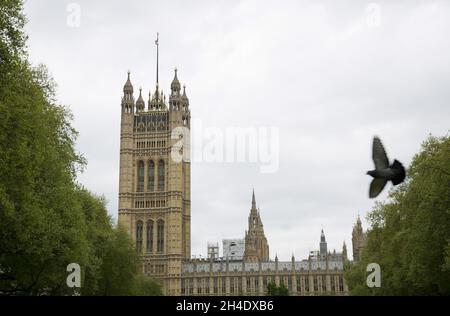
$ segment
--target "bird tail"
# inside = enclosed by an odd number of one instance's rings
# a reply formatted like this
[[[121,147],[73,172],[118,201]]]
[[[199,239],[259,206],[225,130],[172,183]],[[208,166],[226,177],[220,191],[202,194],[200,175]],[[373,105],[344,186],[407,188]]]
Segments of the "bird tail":
[[[393,180],[392,181],[393,184],[396,185],[402,182],[403,182],[404,178],[405,178],[406,174],[405,170],[403,166],[398,160],[394,160],[393,164],[392,164],[391,168],[396,170],[399,174],[400,175]]]

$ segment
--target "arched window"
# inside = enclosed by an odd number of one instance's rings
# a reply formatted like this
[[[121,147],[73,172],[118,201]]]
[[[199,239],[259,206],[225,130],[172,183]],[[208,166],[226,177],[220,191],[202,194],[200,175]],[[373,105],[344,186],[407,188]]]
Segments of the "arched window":
[[[139,254],[142,253],[142,247],[143,229],[143,225],[142,221],[137,221],[136,224],[136,250]]]
[[[158,220],[157,225],[157,252],[163,252],[164,248],[164,221],[162,220]]]
[[[153,251],[153,222],[154,221],[151,220],[147,221],[147,242],[147,253],[152,253]]]
[[[160,160],[158,163],[158,189],[159,191],[163,191],[164,190],[165,182],[165,164],[163,160]]]
[[[148,179],[147,190],[150,191],[154,191],[155,173],[155,164],[153,160],[150,160],[148,164]]]
[[[137,174],[137,192],[143,192],[144,188],[144,163],[143,161],[139,161],[138,163]]]

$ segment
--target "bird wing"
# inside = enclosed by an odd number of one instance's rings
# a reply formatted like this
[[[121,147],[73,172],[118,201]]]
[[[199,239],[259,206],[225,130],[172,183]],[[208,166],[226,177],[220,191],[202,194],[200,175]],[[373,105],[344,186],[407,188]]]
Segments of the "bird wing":
[[[375,136],[373,140],[373,151],[372,156],[375,166],[376,170],[388,168],[389,166],[389,161],[384,148],[379,138]]]
[[[370,198],[374,198],[378,196],[386,185],[387,181],[386,179],[374,178],[371,183],[370,185],[369,196]]]

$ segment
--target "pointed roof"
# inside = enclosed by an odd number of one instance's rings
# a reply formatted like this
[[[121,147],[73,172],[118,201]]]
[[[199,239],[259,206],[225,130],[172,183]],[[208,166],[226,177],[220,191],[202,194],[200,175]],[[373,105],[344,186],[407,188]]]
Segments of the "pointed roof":
[[[253,187],[252,196],[252,209],[254,205],[255,209],[256,207],[256,202],[254,189]]]
[[[171,88],[172,92],[179,92],[181,89],[181,85],[177,77],[177,68],[174,69],[175,73],[174,78],[171,84]]]
[[[130,71],[128,71],[127,74],[128,74],[126,83],[125,84],[123,89],[124,93],[127,92],[133,93],[133,88],[130,78]]]
[[[320,237],[321,241],[322,242],[326,242],[325,235],[323,229],[321,231],[321,239]]]
[[[140,88],[139,91],[139,96],[136,102],[136,105],[139,110],[143,110],[145,107],[145,102],[142,96],[142,88]]]
[[[183,85],[183,92],[182,97],[181,97],[184,103],[188,105],[189,104],[189,100],[186,94],[186,87],[187,86]]]

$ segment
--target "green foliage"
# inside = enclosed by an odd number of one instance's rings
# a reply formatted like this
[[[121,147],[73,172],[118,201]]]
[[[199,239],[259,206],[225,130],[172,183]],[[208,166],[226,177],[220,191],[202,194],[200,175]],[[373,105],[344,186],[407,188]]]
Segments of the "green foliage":
[[[270,296],[289,296],[289,292],[288,288],[283,284],[285,283],[281,283],[280,286],[277,286],[275,282],[269,282],[267,286],[267,295]]]
[[[422,145],[421,151],[415,155],[408,171],[408,177],[406,182],[392,190],[389,195],[390,199],[384,203],[377,203],[368,216],[371,227],[367,236],[367,244],[360,263],[349,266],[346,270],[346,279],[352,294],[359,295],[450,295],[450,140],[449,136],[438,138],[430,136]],[[367,288],[366,283],[367,273],[364,268],[371,262],[379,263],[381,270],[381,288]]]
[[[76,175],[86,164],[85,160],[74,148],[77,133],[71,125],[71,115],[67,108],[57,104],[55,100],[55,85],[44,66],[33,68],[28,64],[24,50],[26,37],[23,32],[24,18],[22,14],[22,0],[3,0],[0,5],[0,113],[0,295],[69,295],[74,293],[66,284],[67,273],[66,268],[69,263],[78,263],[81,267],[83,275],[81,295],[160,295],[160,287],[143,277],[139,269],[139,262],[128,235],[123,229],[114,227],[107,213],[104,199],[94,196],[76,183]]]

